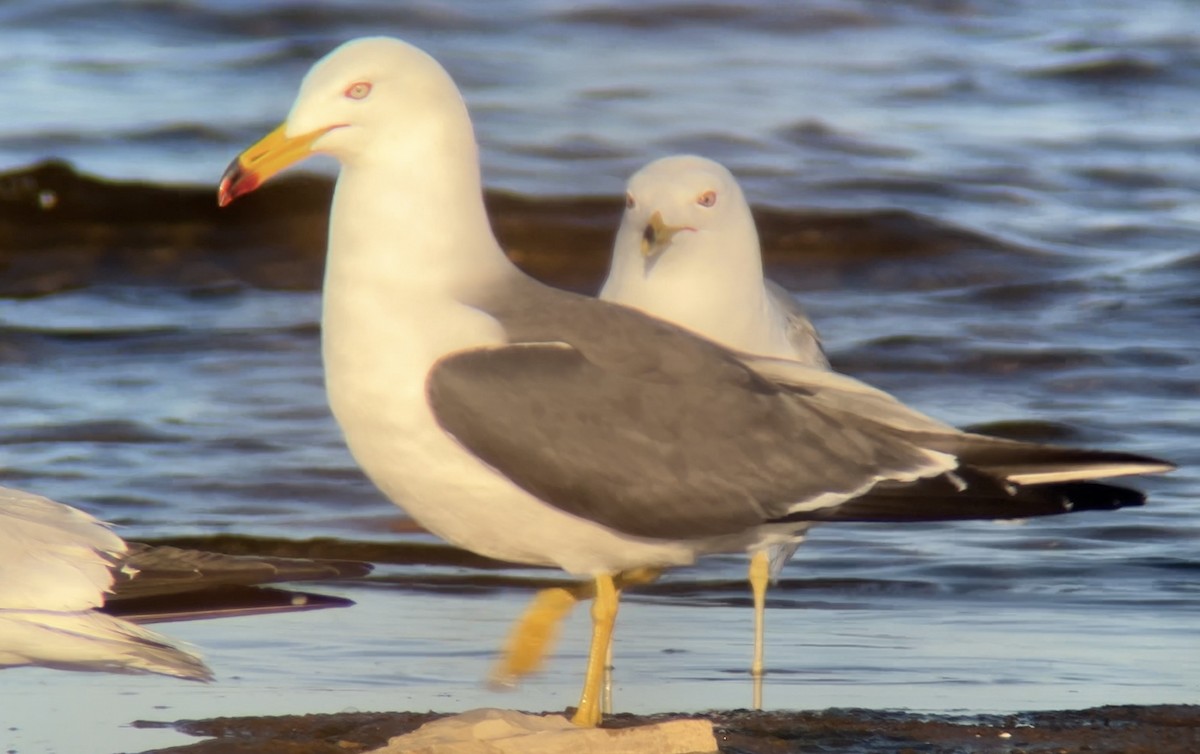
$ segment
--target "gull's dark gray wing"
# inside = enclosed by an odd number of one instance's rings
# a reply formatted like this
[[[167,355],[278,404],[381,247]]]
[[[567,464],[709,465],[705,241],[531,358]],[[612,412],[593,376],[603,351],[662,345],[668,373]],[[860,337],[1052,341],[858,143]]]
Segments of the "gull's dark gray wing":
[[[654,538],[687,539],[734,533],[789,513],[798,506],[832,504],[865,491],[881,479],[909,480],[953,467],[953,459],[917,447],[886,428],[861,429],[851,417],[812,404],[756,375],[729,353],[679,329],[624,308],[586,299],[587,306],[570,299],[558,307],[555,331],[568,342],[524,343],[454,353],[434,365],[427,382],[429,401],[440,425],[476,456],[542,500],[565,511],[628,534]]]
[[[476,304],[501,322],[511,344],[454,353],[434,365],[427,382],[428,399],[439,424],[473,454],[546,503],[628,534],[656,538],[686,539],[734,533],[765,521],[990,519],[1022,517],[1137,504],[1141,493],[1083,481],[1108,475],[1168,471],[1170,464],[1136,455],[1048,447],[965,434],[908,407],[891,396],[851,378],[793,361],[733,354],[678,327],[627,308],[517,280],[503,294]],[[1031,483],[1053,488],[1031,492]]]

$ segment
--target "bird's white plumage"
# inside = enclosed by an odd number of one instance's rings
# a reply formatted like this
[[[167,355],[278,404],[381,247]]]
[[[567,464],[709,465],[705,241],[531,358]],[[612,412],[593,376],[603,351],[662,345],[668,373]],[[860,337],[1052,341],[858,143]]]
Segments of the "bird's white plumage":
[[[103,605],[103,595],[112,588],[114,566],[126,551],[126,544],[111,530],[83,511],[19,490],[0,488],[0,574],[0,608],[9,609],[27,608],[59,611],[84,610]]]
[[[124,620],[93,611],[65,612],[29,610],[11,610],[0,608],[0,667],[34,666],[65,670],[122,673],[128,674],[151,673],[193,680],[208,680],[212,675],[200,659],[160,634]]]
[[[82,511],[33,494],[0,487],[0,667],[31,665],[61,669],[131,673],[154,673],[199,680],[212,677],[200,658],[162,636],[129,622],[97,612],[114,583],[114,574],[128,546],[102,522]]]

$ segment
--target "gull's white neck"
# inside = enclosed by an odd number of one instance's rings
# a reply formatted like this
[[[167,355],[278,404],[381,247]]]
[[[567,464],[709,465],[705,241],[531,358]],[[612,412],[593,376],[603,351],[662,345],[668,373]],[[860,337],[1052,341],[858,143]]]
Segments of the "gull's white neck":
[[[335,414],[346,414],[348,401],[365,406],[393,391],[423,392],[425,372],[438,358],[452,351],[502,339],[502,333],[494,320],[471,306],[478,294],[517,272],[496,243],[483,205],[476,147],[468,120],[462,125],[451,118],[428,124],[423,135],[419,125],[373,146],[366,159],[344,159],[333,201],[323,303],[323,349],[329,393]]]
[[[415,289],[443,293],[452,298],[469,296],[472,289],[487,285],[498,275],[508,274],[513,269],[496,242],[483,203],[477,148],[468,122],[457,130],[439,122],[428,125],[429,138],[390,138],[364,158],[346,160],[337,182],[331,215],[328,262],[333,274],[369,277],[374,285],[392,290]]]

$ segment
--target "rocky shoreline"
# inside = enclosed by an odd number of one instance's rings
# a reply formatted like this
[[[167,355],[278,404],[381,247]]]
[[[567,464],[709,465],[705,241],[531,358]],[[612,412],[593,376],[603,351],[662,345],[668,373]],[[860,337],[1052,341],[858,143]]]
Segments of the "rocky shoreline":
[[[847,754],[1193,754],[1200,749],[1200,705],[1119,705],[1072,711],[1029,712],[1005,715],[952,716],[858,709],[756,712],[741,710],[703,713],[699,715],[667,714],[644,716],[621,714],[607,719],[604,726],[616,728],[646,725],[673,719],[704,718],[712,721],[721,754],[796,754],[812,752]],[[140,727],[173,727],[189,735],[211,737],[193,744],[156,750],[147,754],[348,754],[367,752],[446,714],[429,712],[351,712],[335,714],[267,717],[222,718],[164,723],[138,722]]]

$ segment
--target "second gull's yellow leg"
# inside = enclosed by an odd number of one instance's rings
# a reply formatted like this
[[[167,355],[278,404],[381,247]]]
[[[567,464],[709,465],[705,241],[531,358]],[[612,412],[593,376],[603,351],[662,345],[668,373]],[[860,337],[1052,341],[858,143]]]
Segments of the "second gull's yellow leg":
[[[571,721],[580,727],[597,727],[601,718],[600,705],[603,687],[604,671],[619,603],[619,594],[611,574],[603,574],[595,577],[596,594],[592,607],[593,631],[583,689],[578,707]]]
[[[748,576],[752,590],[755,614],[754,652],[751,668],[751,673],[754,681],[753,702],[753,709],[762,709],[762,679],[764,672],[764,640],[765,596],[770,576],[768,554],[763,550],[757,550],[751,558]]]

